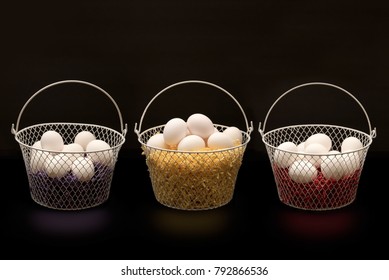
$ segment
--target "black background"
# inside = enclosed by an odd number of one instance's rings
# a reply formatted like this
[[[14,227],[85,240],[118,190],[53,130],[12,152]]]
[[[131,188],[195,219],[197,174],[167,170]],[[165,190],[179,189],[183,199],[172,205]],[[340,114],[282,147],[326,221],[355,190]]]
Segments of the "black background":
[[[0,147],[3,176],[1,241],[10,248],[0,250],[2,259],[63,259],[134,259],[175,258],[258,259],[385,258],[388,247],[385,228],[387,187],[385,167],[388,159],[387,81],[389,56],[389,10],[384,1],[189,1],[71,1],[61,3],[50,1],[11,1],[2,5],[1,28],[0,112],[1,126]],[[149,101],[162,89],[176,82],[195,79],[211,82],[229,91],[239,102],[254,128],[237,182],[233,200],[227,205],[215,210],[190,212],[168,209],[155,201],[137,136],[133,131]],[[15,124],[21,108],[32,94],[50,83],[68,79],[76,79],[91,82],[105,89],[116,100],[128,130],[115,171],[110,198],[106,203],[94,209],[66,212],[47,209],[36,204],[29,196],[28,184],[19,147],[11,133],[11,125]],[[368,113],[368,120],[357,103],[341,92],[329,88],[313,87],[287,97],[270,115],[266,128],[309,122],[325,122],[353,127],[370,133],[368,123],[378,131],[368,152],[356,202],[342,209],[315,213],[292,209],[279,202],[267,156],[257,128],[273,103],[283,92],[297,85],[313,81],[327,82],[345,88],[359,100]],[[120,130],[117,114],[108,100],[89,88],[64,85],[36,97],[22,116],[19,128],[39,122],[72,121],[101,124]],[[142,129],[163,124],[174,115],[185,118],[193,112],[201,111],[209,115],[214,122],[229,125],[235,124],[245,131],[245,124],[236,104],[216,90],[202,85],[184,85],[155,100],[147,113]]]

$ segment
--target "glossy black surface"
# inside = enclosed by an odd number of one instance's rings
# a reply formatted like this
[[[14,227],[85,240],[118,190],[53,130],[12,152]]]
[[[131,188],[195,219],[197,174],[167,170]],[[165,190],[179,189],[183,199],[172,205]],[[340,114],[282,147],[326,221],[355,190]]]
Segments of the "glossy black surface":
[[[117,162],[110,196],[106,203],[90,209],[75,211],[52,210],[36,204],[30,196],[22,159],[16,156],[3,158],[1,168],[12,180],[2,185],[2,204],[3,216],[0,237],[7,245],[1,249],[0,259],[222,259],[375,259],[386,258],[389,247],[387,225],[387,199],[389,194],[385,176],[385,166],[389,154],[368,154],[358,190],[357,198],[352,204],[337,210],[315,212],[295,209],[281,203],[278,198],[269,163],[266,154],[247,151],[238,178],[233,199],[229,204],[213,210],[197,211],[174,210],[160,204],[155,200],[144,159],[137,150],[124,152]]]
[[[69,0],[64,3],[44,1],[7,1],[2,3],[0,56],[0,166],[2,173],[1,194],[0,259],[317,259],[367,259],[388,258],[387,199],[389,192],[387,175],[389,122],[388,116],[389,10],[387,1],[379,0],[366,1],[214,0],[183,1],[179,0],[111,0]],[[132,130],[148,102],[162,89],[176,82],[190,79],[197,79],[212,82],[228,90],[240,103],[255,128],[237,181],[233,200],[223,207],[209,211],[187,212],[167,208],[155,200],[144,158],[140,155],[139,144]],[[83,211],[55,211],[36,204],[30,197],[23,160],[18,146],[10,130],[22,107],[31,95],[48,84],[64,79],[79,79],[96,84],[110,93],[120,107],[128,132],[116,167],[109,200],[101,206]],[[364,106],[377,133],[366,160],[356,201],[345,208],[328,212],[308,212],[290,208],[279,201],[271,169],[257,129],[274,101],[287,90],[297,85],[313,81],[329,82],[349,90]],[[71,121],[103,125],[119,130],[117,115],[108,101],[83,88],[65,87],[34,99],[23,116],[21,127],[42,122]],[[368,132],[366,118],[356,104],[338,93],[316,88],[281,104],[272,112],[268,127],[315,122],[342,125]],[[211,91],[204,91],[206,98],[200,96],[203,88],[179,89],[167,99],[159,99],[147,114],[144,128],[164,124],[171,117],[185,117],[196,111],[208,112],[215,123],[239,125],[243,130],[241,114],[235,105]]]

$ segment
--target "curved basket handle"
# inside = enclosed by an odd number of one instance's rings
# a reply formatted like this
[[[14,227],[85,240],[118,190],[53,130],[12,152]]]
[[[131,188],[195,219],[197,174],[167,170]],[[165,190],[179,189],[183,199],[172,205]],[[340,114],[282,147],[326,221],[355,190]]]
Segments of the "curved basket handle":
[[[18,130],[20,121],[22,114],[26,108],[27,106],[32,100],[34,98],[43,91],[51,87],[62,84],[69,83],[75,83],[87,85],[97,89],[98,90],[104,94],[111,100],[115,107],[117,111],[119,116],[120,124],[123,136],[125,136],[127,132],[127,124],[123,125],[123,120],[121,112],[117,104],[113,98],[104,90],[96,85],[93,84],[85,81],[77,80],[62,80],[64,81],[60,81],[52,83],[42,88],[32,95],[27,101],[22,108],[19,114],[17,120],[15,128],[13,123],[12,125],[11,132],[12,134],[16,134]]]
[[[211,86],[216,88],[220,90],[226,94],[233,99],[233,101],[237,104],[243,115],[246,126],[246,128],[249,135],[252,131],[253,129],[253,125],[251,121],[251,125],[250,127],[245,113],[243,109],[237,100],[227,91],[221,87],[212,83],[204,81],[198,80],[187,80],[185,81],[178,82],[166,87],[154,96],[147,105],[142,115],[139,123],[139,127],[137,129],[137,123],[135,123],[134,132],[139,136],[141,129],[142,123],[147,110],[153,101],[160,95],[169,89],[176,86],[184,84],[195,83],[203,84]]]
[[[356,97],[354,97],[351,93],[344,89],[340,87],[333,84],[322,82],[308,82],[310,83],[305,83],[294,87],[290,89],[277,98],[275,102],[272,105],[267,113],[261,130],[261,123],[259,123],[258,131],[259,131],[262,137],[264,136],[264,132],[268,117],[269,117],[270,113],[278,101],[281,99],[286,95],[292,91],[297,89],[300,88],[313,85],[320,85],[329,86],[338,89],[343,92],[345,93],[355,100],[356,103],[360,106],[366,117],[369,129],[370,135],[373,138],[377,137],[376,136],[376,129],[375,127],[372,131],[370,120],[368,115],[366,111],[363,106]]]

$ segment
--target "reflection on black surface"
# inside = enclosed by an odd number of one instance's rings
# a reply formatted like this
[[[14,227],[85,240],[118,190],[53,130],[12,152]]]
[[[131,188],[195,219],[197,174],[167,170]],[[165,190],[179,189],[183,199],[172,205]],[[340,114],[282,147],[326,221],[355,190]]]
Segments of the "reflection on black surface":
[[[226,207],[221,207],[217,209],[196,211],[177,210],[165,207],[154,208],[150,213],[150,219],[151,227],[158,231],[161,234],[167,235],[171,237],[189,238],[208,237],[213,237],[225,232],[230,228],[233,222],[233,217],[231,211]]]
[[[92,209],[88,209],[76,211],[60,211],[48,209],[33,209],[28,216],[28,221],[32,229],[38,233],[47,235],[51,237],[67,237],[71,236],[76,237],[98,234],[108,228],[111,221],[111,215],[105,208],[94,208]]]
[[[233,199],[229,204],[212,210],[192,211],[171,209],[158,203],[152,193],[148,176],[141,176],[145,180],[132,184],[128,184],[129,161],[122,160],[113,182],[113,191],[107,203],[95,208],[77,211],[62,211],[45,208],[34,203],[26,190],[26,177],[17,175],[21,170],[11,163],[5,172],[13,175],[15,187],[3,188],[5,199],[2,204],[4,216],[0,236],[4,242],[12,245],[1,250],[0,258],[9,259],[65,258],[70,259],[163,259],[171,258],[200,259],[351,259],[377,258],[377,252],[386,252],[388,248],[388,231],[386,226],[388,189],[382,182],[376,171],[387,162],[387,156],[374,158],[364,173],[357,200],[350,205],[341,209],[317,212],[295,209],[283,204],[277,199],[272,175],[263,176],[259,185],[256,180],[258,176],[257,170],[263,170],[268,163],[254,161],[242,168]],[[19,158],[13,160],[20,164]]]
[[[306,211],[288,207],[284,207],[279,209],[277,216],[278,225],[282,232],[283,232],[294,238],[316,241],[324,241],[340,239],[352,235],[356,232],[360,232],[364,230],[362,214],[354,209],[348,208],[347,207],[342,209],[321,211]]]

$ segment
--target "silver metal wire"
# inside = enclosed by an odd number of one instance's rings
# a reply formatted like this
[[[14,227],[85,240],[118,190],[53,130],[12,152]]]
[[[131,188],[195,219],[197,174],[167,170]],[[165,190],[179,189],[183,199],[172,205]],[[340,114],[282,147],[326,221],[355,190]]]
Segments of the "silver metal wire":
[[[48,85],[35,93],[24,105],[17,120],[16,127],[12,126],[12,132],[21,149],[28,178],[31,197],[37,203],[45,207],[60,210],[79,210],[94,207],[101,204],[107,200],[109,196],[114,169],[120,149],[125,141],[126,127],[123,123],[121,113],[117,105],[109,94],[97,86],[83,81],[73,80],[65,80]],[[21,116],[25,108],[33,98],[44,90],[56,85],[65,83],[79,83],[92,86],[107,95],[114,104],[118,112],[121,125],[122,134],[108,127],[92,124],[55,122],[37,124],[18,130]],[[65,145],[73,143],[77,134],[83,131],[89,131],[98,139],[106,142],[110,147],[96,151],[83,152],[61,151],[50,151],[35,145],[46,131],[57,131],[62,137]]]
[[[142,115],[139,123],[139,127],[135,124],[134,131],[137,136],[145,156],[155,197],[158,202],[168,207],[184,210],[205,210],[220,207],[226,204],[232,199],[238,174],[246,147],[250,140],[250,135],[253,129],[252,122],[250,126],[243,109],[237,100],[228,92],[224,89],[214,84],[208,82],[195,80],[189,80],[170,85],[153,97],[146,107]],[[247,131],[241,131],[242,135],[242,143],[232,148],[216,150],[198,151],[189,151],[187,152],[151,147],[147,145],[147,141],[154,135],[158,133],[163,133],[164,125],[154,127],[141,131],[142,122],[148,108],[155,99],[160,95],[173,87],[190,83],[198,83],[212,86],[217,88],[232,98],[237,104],[243,115],[246,125]],[[213,124],[218,131],[223,131],[228,127],[223,125]]]
[[[262,128],[260,123],[258,128],[269,157],[280,201],[289,206],[305,210],[329,210],[344,207],[352,203],[356,198],[359,181],[368,149],[372,143],[372,139],[376,137],[376,128],[372,129],[368,115],[362,105],[353,95],[341,88],[331,84],[319,82],[313,82],[294,87],[283,94],[273,103],[267,114]],[[323,124],[307,124],[287,126],[264,132],[268,117],[275,104],[287,94],[298,88],[313,85],[321,85],[334,87],[351,96],[361,107],[367,119],[369,130],[369,134],[358,130],[342,126]],[[332,154],[327,152],[319,153],[311,153],[285,150],[278,147],[285,142],[291,142],[297,145],[301,144],[314,134],[325,134],[331,139],[332,145],[331,150],[335,150],[339,153]],[[362,143],[362,147],[351,151],[341,151],[342,142],[348,137],[355,137]]]

